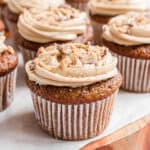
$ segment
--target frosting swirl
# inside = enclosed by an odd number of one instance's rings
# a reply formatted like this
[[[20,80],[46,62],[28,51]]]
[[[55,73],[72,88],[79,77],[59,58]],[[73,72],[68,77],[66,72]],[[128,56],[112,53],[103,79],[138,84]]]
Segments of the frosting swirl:
[[[103,37],[105,40],[113,42],[120,45],[131,46],[145,44],[150,44],[150,14],[146,12],[144,13],[139,13],[132,12],[112,18],[109,22],[104,28]]]
[[[79,87],[92,84],[104,80],[106,80],[113,77],[118,74],[117,68],[116,67],[117,63],[117,59],[111,55],[107,48],[103,47],[86,45],[82,44],[78,44],[68,43],[69,44],[57,45],[50,46],[46,48],[42,48],[39,50],[38,57],[33,60],[28,62],[25,67],[29,78],[29,80],[33,81],[41,85],[51,85],[55,86],[72,87]]]
[[[45,9],[49,8],[50,0],[8,0],[8,6],[11,11],[17,14],[19,14],[23,12],[25,8],[26,9],[34,8],[41,9]]]
[[[70,7],[63,6],[56,8],[52,8],[48,10],[40,11],[35,9],[31,9],[26,11],[21,15],[20,16],[18,23],[18,30],[22,37],[27,40],[34,42],[41,43],[45,43],[59,41],[69,41],[74,40],[76,39],[78,35],[82,34],[86,31],[88,20],[86,13],[82,12]]]
[[[96,15],[104,15],[113,16],[117,15],[131,11],[142,11],[146,9],[146,1],[144,0],[91,0],[89,4],[89,6],[91,14]]]

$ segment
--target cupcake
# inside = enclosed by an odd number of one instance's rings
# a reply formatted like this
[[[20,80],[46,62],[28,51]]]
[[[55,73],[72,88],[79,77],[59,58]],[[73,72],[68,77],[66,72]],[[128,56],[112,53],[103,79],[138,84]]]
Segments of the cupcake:
[[[15,43],[16,43],[17,35],[17,22],[20,14],[26,9],[32,8],[43,9],[47,9],[49,6],[49,0],[8,0],[7,4],[9,4],[4,8],[3,13],[3,14],[5,21],[12,36],[12,38],[14,42]]]
[[[83,11],[87,10],[87,5],[89,0],[66,0],[66,2],[72,6],[73,7],[74,7]]]
[[[57,45],[57,44],[44,48],[39,49],[38,57],[26,63],[27,80],[27,84],[31,92],[35,111],[35,115],[39,125],[53,137],[65,140],[81,140],[93,137],[99,134],[107,127],[113,107],[114,100],[117,94],[122,81],[121,75],[119,73],[116,67],[117,63],[117,59],[110,54],[107,48],[103,47],[95,46],[91,46],[83,44],[77,43],[66,43],[68,44]]]
[[[122,88],[129,91],[140,92],[150,92],[150,15],[148,12],[142,13],[135,12],[131,12],[126,14],[115,17],[111,19],[107,26],[105,26],[103,36],[103,42],[105,46],[107,46],[118,59],[118,67],[123,76],[124,81],[123,84]]]
[[[43,11],[35,9],[31,9],[27,11],[26,11],[21,15],[20,16],[18,23],[18,38],[17,42],[22,53],[25,61],[32,59],[36,56],[37,50],[42,46],[44,47],[51,44],[58,43],[74,42],[79,43],[87,43],[91,41],[93,35],[92,31],[92,27],[89,25],[89,21],[87,16],[85,12],[81,12],[69,6],[60,6],[62,7],[53,8],[46,10]]]
[[[6,109],[11,103],[13,101],[15,88],[16,80],[16,68],[18,63],[18,59],[17,55],[13,49],[9,46],[6,46],[4,43],[4,39],[6,39],[2,36],[0,36],[0,96],[0,111],[2,111]]]
[[[91,0],[89,4],[89,8],[91,20],[93,26],[94,34],[94,39],[96,44],[102,44],[102,31],[103,25],[107,24],[110,19],[115,16],[131,11],[142,11],[146,9],[146,4],[145,0]]]

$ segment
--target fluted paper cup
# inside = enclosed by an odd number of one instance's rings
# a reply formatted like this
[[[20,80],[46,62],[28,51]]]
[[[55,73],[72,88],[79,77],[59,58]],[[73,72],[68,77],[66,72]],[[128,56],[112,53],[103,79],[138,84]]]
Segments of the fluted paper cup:
[[[17,69],[14,69],[13,71],[5,75],[0,77],[0,111],[2,111],[6,109],[12,102],[14,98],[14,94],[16,85],[16,79]]]
[[[123,83],[122,88],[129,91],[136,92],[150,92],[150,60],[146,59],[142,59],[132,58],[120,55],[116,53],[112,52],[114,56],[116,56],[118,59],[118,68],[121,73],[123,77]]]
[[[106,98],[105,99],[90,103],[81,104],[73,105],[75,104],[69,105],[56,103],[45,99],[31,92],[34,106],[35,114],[35,116],[37,120],[39,125],[52,136],[59,139],[68,140],[81,140],[93,137],[101,133],[107,126],[109,122],[110,116],[113,108],[113,104],[118,91],[116,91],[116,92]]]
[[[28,61],[34,59],[36,56],[37,52],[29,49],[24,48],[21,46],[19,46],[19,50],[21,51],[23,57],[24,63],[24,64]]]

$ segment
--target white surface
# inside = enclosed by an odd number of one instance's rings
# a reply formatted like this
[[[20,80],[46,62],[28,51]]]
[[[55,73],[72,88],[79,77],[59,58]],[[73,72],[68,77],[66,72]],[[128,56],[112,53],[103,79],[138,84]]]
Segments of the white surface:
[[[18,69],[17,89],[14,103],[4,112],[0,113],[0,149],[7,150],[61,150],[76,150],[89,142],[108,134],[121,127],[147,114],[150,114],[150,94],[137,94],[125,92],[121,91],[119,95],[115,104],[114,109],[109,126],[108,127],[103,134],[95,138],[88,140],[75,142],[71,142],[56,140],[50,137],[47,133],[43,132],[39,126],[38,126],[34,117],[32,101],[30,95],[29,91],[26,86],[24,80],[24,71],[23,66],[21,63]],[[20,61],[22,58],[20,56]]]

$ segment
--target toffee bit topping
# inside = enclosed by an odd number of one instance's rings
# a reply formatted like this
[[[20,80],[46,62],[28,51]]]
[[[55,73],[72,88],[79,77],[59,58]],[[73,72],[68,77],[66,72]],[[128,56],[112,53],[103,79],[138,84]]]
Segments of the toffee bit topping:
[[[47,64],[50,63],[50,65],[52,65],[58,67],[58,65],[55,65],[53,60],[53,64],[48,60],[51,59],[51,60],[55,58],[55,62],[59,63],[60,68],[63,69],[70,67],[81,67],[87,65],[93,65],[97,66],[101,61],[107,54],[108,50],[106,47],[93,46],[81,44],[74,44],[70,43],[68,44],[58,45],[54,45],[46,48],[45,51],[42,47],[42,51],[41,49],[40,54],[42,58],[44,56],[45,59],[40,58]],[[48,56],[46,58],[45,54],[46,55]]]
[[[32,61],[32,63],[30,65],[30,70],[33,71],[36,69],[36,65],[34,61]]]

